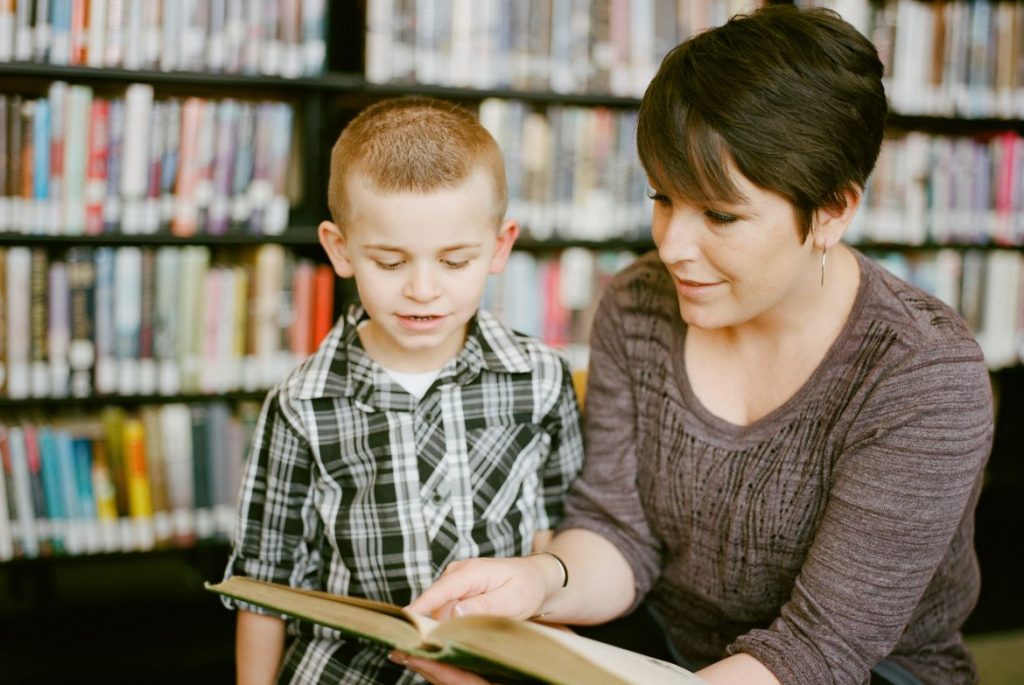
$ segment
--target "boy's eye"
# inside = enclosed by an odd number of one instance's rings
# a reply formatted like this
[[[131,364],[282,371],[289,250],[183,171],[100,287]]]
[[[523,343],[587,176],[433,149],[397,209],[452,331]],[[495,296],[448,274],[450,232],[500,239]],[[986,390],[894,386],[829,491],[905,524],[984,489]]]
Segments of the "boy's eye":
[[[381,269],[390,271],[395,270],[401,267],[403,262],[400,261],[390,262],[375,260],[376,265]]]
[[[467,266],[469,262],[468,260],[456,260],[442,259],[441,262],[446,268],[453,269],[459,269],[463,268]]]
[[[713,225],[725,225],[733,223],[739,219],[735,216],[712,210],[705,210],[705,216]]]

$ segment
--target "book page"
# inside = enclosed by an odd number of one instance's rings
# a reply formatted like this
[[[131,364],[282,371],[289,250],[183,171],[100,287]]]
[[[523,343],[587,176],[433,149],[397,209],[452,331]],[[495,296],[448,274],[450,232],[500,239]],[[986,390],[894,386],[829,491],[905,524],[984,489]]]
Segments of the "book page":
[[[682,685],[704,682],[681,667],[558,629],[534,623],[517,621],[503,617],[478,615],[453,619],[440,624],[426,637],[439,646],[449,643],[458,649],[545,681],[575,685],[585,685],[597,682],[609,685]]]
[[[235,576],[217,584],[206,584],[207,589],[232,598],[339,630],[347,634],[360,636],[394,647],[410,650],[419,646],[421,641],[419,631],[405,616],[399,607],[385,603],[263,582],[240,576]]]
[[[702,679],[678,665],[584,637],[571,632],[560,630],[546,626],[530,624],[530,627],[542,630],[551,639],[564,644],[574,651],[583,655],[590,661],[603,667],[630,682],[654,685],[676,685],[705,683]]]

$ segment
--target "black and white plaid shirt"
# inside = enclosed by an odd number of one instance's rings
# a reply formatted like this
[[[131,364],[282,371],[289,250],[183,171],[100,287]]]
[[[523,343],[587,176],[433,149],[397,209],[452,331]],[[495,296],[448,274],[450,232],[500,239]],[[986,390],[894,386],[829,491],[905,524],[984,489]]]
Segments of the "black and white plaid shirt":
[[[554,528],[561,516],[564,496],[583,463],[578,411],[568,366],[557,353],[531,338],[512,333],[484,310],[473,319],[464,348],[445,367],[419,402],[364,353],[356,328],[364,313],[356,306],[335,325],[317,351],[269,393],[257,424],[243,480],[235,542],[226,573],[405,605],[430,585],[450,561],[477,556],[514,556],[529,553],[534,531]],[[386,650],[307,623],[293,623],[289,629],[296,638],[286,653],[279,682],[312,683],[410,683],[423,681],[386,660]]]

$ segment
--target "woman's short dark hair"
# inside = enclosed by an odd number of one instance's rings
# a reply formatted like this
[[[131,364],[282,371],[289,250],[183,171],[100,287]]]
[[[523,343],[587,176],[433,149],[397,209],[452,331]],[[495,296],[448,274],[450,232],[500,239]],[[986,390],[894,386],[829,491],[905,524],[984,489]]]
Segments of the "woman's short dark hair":
[[[878,157],[888,108],[882,83],[883,68],[873,44],[833,11],[820,8],[805,9],[775,4],[732,19],[724,25],[693,36],[668,53],[642,99],[637,130],[638,154],[657,191],[699,202],[736,202],[743,197],[729,176],[727,165],[730,161],[755,185],[783,196],[793,204],[803,239],[811,232],[813,213],[819,209],[842,210],[846,205],[845,191],[861,191]]]

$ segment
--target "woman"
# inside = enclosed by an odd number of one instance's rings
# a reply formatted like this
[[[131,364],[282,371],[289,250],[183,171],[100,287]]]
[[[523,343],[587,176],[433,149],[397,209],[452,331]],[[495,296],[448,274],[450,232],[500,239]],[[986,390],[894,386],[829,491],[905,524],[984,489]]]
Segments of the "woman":
[[[960,318],[938,300],[900,281],[840,242],[858,207],[881,142],[886,113],[881,64],[871,43],[829,10],[771,6],[696,36],[669,53],[643,98],[637,133],[639,153],[650,180],[656,253],[643,257],[619,276],[603,297],[593,332],[586,416],[586,466],[567,503],[567,519],[545,554],[520,559],[459,561],[410,608],[436,614],[490,612],[571,624],[598,624],[628,613],[644,601],[659,615],[678,654],[710,683],[797,684],[892,682],[975,683],[978,677],[958,631],[976,601],[979,579],[973,547],[973,513],[992,436],[991,392],[981,352]],[[436,682],[482,682],[474,676],[411,659],[408,665]]]

